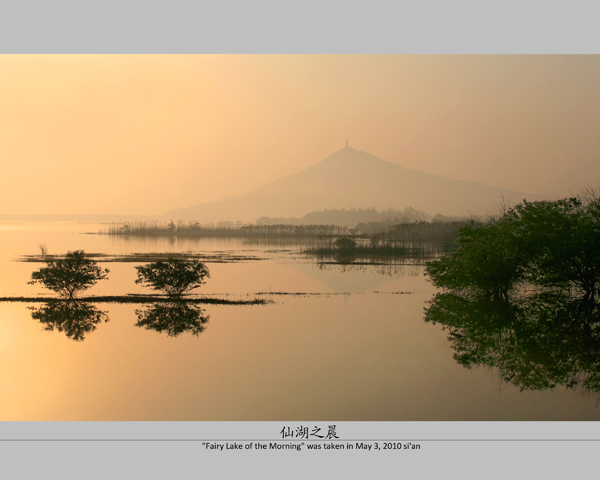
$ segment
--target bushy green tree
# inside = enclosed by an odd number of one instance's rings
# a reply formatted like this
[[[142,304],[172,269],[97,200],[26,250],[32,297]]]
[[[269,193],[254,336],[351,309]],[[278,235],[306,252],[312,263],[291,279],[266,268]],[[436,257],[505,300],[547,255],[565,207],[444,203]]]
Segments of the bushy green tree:
[[[69,251],[63,259],[52,260],[47,262],[47,265],[32,273],[30,284],[40,283],[45,287],[58,293],[60,295],[72,299],[80,292],[90,288],[100,280],[107,278],[108,269],[101,269],[96,262],[90,259],[86,258],[83,250],[72,251],[74,252]]]
[[[428,263],[426,269],[429,279],[438,287],[455,290],[466,289],[473,289],[478,290],[488,296],[499,297],[506,296],[510,290],[524,278],[526,260],[522,243],[518,237],[513,233],[514,223],[511,217],[505,216],[499,221],[486,225],[474,223],[462,227],[458,232],[455,240],[457,248],[448,256]]]
[[[210,278],[209,270],[204,263],[196,260],[188,260],[173,258],[169,258],[164,261],[159,261],[145,265],[136,267],[138,277],[136,283],[148,286],[155,290],[162,291],[170,297],[178,298],[185,293],[199,287],[205,283],[204,278]]]
[[[518,216],[520,232],[529,249],[529,280],[533,283],[544,286],[556,286],[567,287],[571,285],[584,292],[587,297],[597,296],[600,283],[600,202],[597,198],[584,203],[579,198],[570,198],[556,201],[525,202],[515,207],[514,212]]]
[[[589,195],[584,198],[571,198],[553,201],[523,202],[505,211],[499,219],[483,224],[467,225],[458,231],[455,239],[457,247],[449,256],[428,263],[426,271],[433,283],[439,287],[452,290],[468,289],[483,292],[489,296],[500,297],[506,296],[513,287],[525,283],[546,287],[574,288],[588,298],[600,296],[600,195]]]

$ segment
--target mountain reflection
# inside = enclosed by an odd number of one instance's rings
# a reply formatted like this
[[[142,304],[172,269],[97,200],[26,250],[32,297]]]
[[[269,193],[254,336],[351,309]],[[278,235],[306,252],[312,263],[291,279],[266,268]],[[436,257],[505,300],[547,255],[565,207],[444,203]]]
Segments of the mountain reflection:
[[[589,300],[577,299],[563,293],[552,292],[535,295],[521,300],[496,300],[473,298],[447,293],[436,294],[425,312],[425,322],[440,323],[447,330],[456,361],[465,367],[484,366],[497,368],[501,379],[524,390],[545,390],[560,385],[600,394],[600,309],[598,303]]]
[[[138,320],[135,326],[144,328],[148,330],[155,330],[160,333],[165,332],[171,337],[175,337],[185,332],[189,332],[196,336],[204,331],[206,324],[211,316],[208,315],[204,316],[204,311],[196,305],[183,301],[178,302],[158,303],[146,309],[136,309],[136,313]]]
[[[86,334],[93,332],[102,321],[107,322],[109,320],[106,312],[98,310],[95,306],[85,302],[73,301],[59,301],[46,303],[38,308],[30,307],[32,318],[42,323],[46,331],[55,331],[64,332],[67,337],[77,341],[83,341]]]

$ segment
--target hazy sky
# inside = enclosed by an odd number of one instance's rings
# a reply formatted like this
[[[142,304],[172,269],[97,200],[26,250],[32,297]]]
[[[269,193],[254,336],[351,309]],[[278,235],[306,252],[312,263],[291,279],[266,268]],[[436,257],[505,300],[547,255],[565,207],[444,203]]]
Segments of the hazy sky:
[[[154,214],[249,191],[285,175],[296,173],[344,147],[347,138],[351,146],[415,170],[533,193],[563,195],[600,183],[600,56],[239,55],[139,56],[16,55],[0,57],[0,214],[44,213],[49,214]]]

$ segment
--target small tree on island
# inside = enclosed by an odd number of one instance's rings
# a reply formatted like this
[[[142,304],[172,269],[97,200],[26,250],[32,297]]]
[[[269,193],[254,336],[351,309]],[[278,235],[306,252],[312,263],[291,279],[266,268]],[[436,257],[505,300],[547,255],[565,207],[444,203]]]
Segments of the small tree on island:
[[[85,254],[83,250],[72,251],[74,252],[69,251],[63,259],[52,260],[47,262],[47,266],[42,268],[32,273],[31,280],[28,284],[32,284],[41,283],[44,287],[57,292],[60,296],[72,299],[76,294],[89,288],[96,284],[99,280],[106,279],[109,270],[100,268],[95,261],[85,258]]]
[[[178,299],[184,294],[194,289],[199,287],[205,283],[204,278],[210,278],[209,270],[204,263],[196,260],[188,260],[173,258],[169,258],[165,261],[159,261],[145,265],[135,267],[138,273],[138,278],[134,283],[150,287],[154,290],[163,291],[167,296]]]

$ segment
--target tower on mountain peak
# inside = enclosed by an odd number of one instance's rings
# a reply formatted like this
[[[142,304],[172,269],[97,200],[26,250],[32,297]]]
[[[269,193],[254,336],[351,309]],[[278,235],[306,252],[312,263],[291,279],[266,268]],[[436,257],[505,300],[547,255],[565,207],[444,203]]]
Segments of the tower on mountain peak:
[[[349,146],[349,142],[347,138],[346,143],[346,148],[350,147]]]

